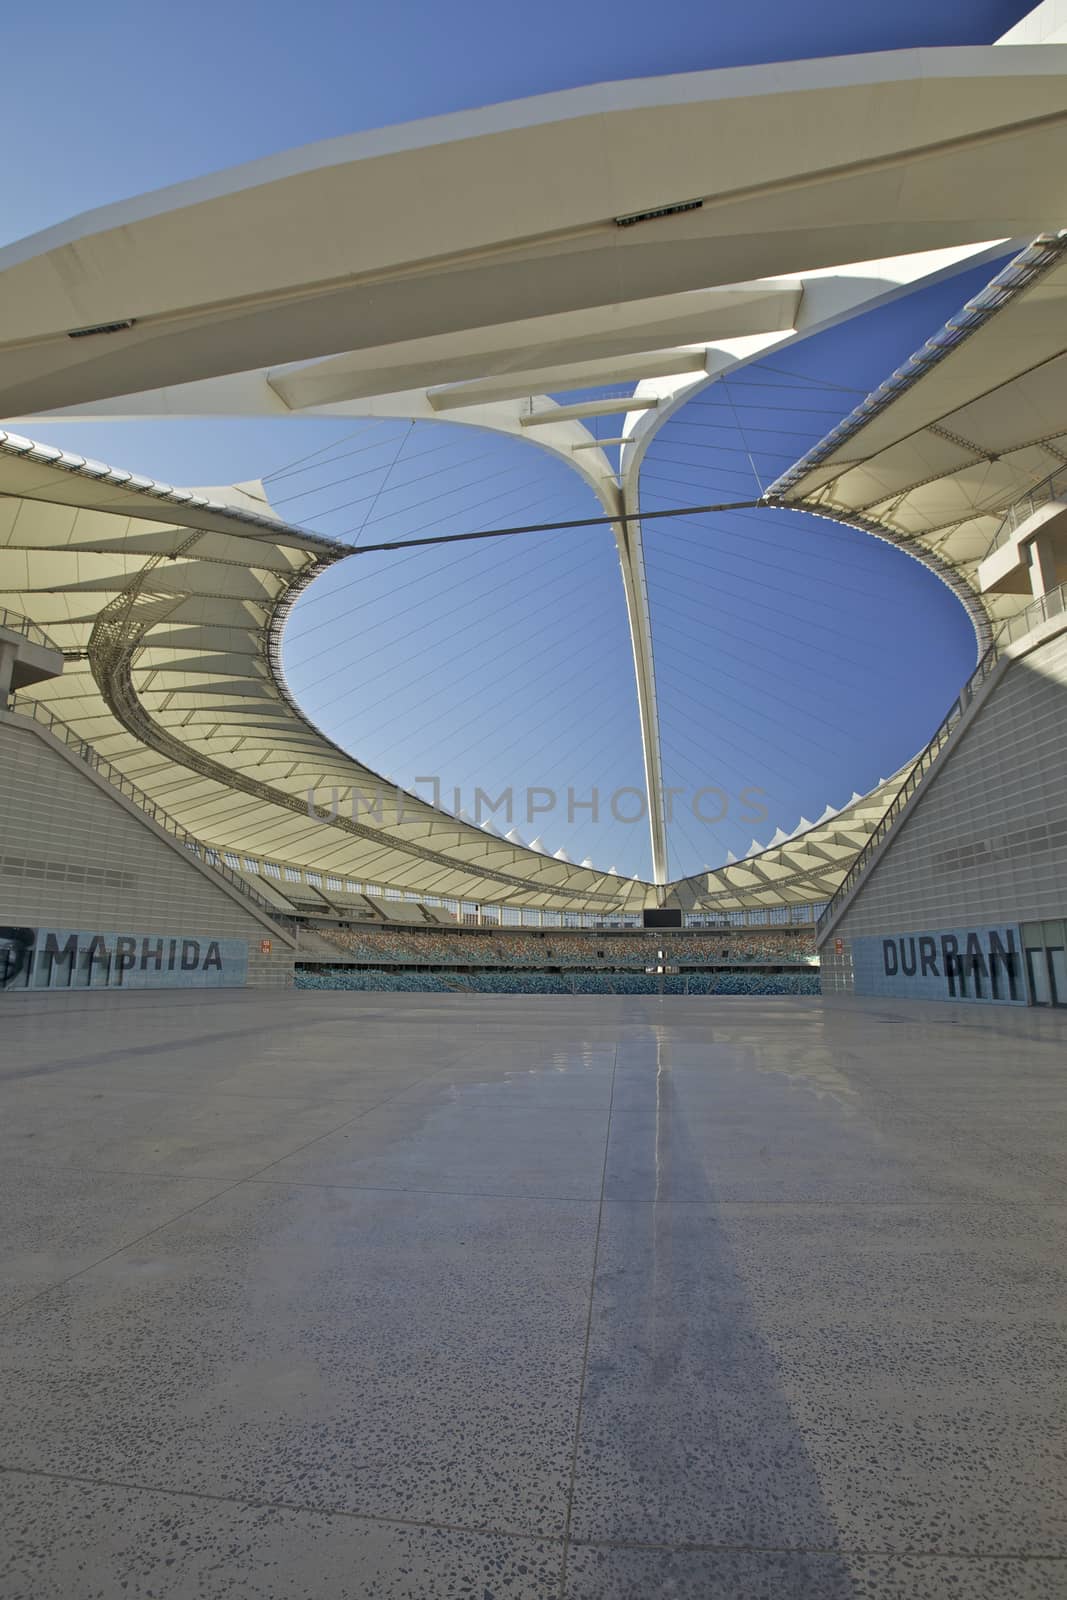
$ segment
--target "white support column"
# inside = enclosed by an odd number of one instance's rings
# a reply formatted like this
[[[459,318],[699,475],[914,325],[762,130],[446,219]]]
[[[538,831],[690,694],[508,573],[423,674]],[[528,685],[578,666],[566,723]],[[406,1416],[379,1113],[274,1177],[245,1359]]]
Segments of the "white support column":
[[[1057,537],[1059,530],[1055,525],[1046,524],[1032,540],[1029,547],[1031,588],[1035,596],[1048,595],[1057,585],[1058,571],[1057,546],[1062,541]]]
[[[652,881],[658,887],[668,883],[669,867],[661,751],[652,634],[644,565],[641,529],[638,522],[613,524],[622,574],[634,664],[645,776],[652,861]],[[629,502],[620,495],[621,508],[630,511]]]

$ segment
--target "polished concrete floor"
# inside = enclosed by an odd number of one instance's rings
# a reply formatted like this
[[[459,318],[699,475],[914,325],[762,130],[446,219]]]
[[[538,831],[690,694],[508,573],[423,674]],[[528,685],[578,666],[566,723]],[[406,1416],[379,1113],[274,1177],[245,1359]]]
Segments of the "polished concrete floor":
[[[1046,1013],[880,1001],[215,994],[6,998],[0,1011],[0,1598],[7,1600],[922,1600],[1067,1596],[1067,1254],[1067,1019]]]

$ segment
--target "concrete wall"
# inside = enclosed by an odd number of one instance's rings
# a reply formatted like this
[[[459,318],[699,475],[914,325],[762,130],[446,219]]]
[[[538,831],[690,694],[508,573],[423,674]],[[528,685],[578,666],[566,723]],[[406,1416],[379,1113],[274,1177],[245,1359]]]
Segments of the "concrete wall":
[[[248,985],[277,987],[291,984],[294,953],[281,930],[214,874],[189,857],[186,851],[35,723],[0,712],[0,925],[174,935],[248,941]],[[263,939],[271,942],[270,955],[260,952]]]
[[[1067,916],[1067,632],[1045,627],[1045,640],[1007,662],[900,822],[848,908],[820,946],[823,993],[852,989],[851,941],[863,937],[1019,923]]]

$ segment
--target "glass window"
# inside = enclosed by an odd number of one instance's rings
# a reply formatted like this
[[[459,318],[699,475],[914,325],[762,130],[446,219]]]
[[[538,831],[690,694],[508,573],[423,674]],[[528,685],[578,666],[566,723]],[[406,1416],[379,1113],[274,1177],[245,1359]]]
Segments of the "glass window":
[[[1043,946],[1028,946],[1025,951],[1032,995],[1035,1003],[1041,1005],[1052,1004],[1052,995],[1048,967]]]

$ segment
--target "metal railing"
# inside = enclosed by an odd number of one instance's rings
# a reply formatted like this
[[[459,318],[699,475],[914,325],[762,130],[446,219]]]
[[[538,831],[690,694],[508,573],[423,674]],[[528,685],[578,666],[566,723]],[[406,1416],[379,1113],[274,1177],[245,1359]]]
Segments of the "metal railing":
[[[1002,625],[994,642],[986,651],[937,730],[919,755],[892,803],[877,824],[816,923],[816,940],[832,921],[841,904],[865,873],[871,858],[895,824],[898,818],[939,758],[946,744],[971,703],[977,691],[995,670],[1005,646],[1028,633],[1037,625],[1067,612],[1067,585],[1061,585],[1034,601]]]
[[[0,626],[22,635],[31,642],[61,654],[61,647],[57,644],[37,625],[21,614],[0,606]]]
[[[261,895],[223,860],[220,852],[199,840],[72,728],[55,715],[42,701],[13,699],[11,708],[16,714],[37,722],[62,741],[78,759],[134,804],[159,827],[172,836],[191,853],[277,921],[278,914],[267,898]]]
[[[1041,507],[1058,500],[1067,501],[1067,467],[1060,467],[1008,507],[990,545],[988,554],[995,552]]]
[[[997,644],[1000,648],[1029,633],[1042,622],[1052,620],[1067,612],[1067,584],[1062,584],[1036,598],[1015,616],[1004,622],[998,634]]]

